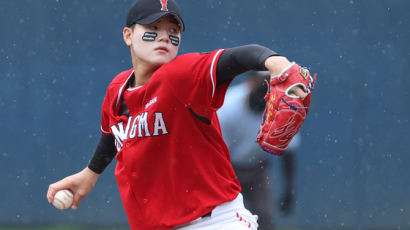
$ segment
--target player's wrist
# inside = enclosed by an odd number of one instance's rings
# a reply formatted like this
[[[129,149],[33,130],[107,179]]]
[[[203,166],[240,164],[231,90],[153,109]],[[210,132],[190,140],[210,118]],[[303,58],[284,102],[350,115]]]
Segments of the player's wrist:
[[[86,168],[94,173],[99,175],[100,174],[104,171],[95,165],[91,163],[86,167]]]
[[[271,75],[273,76],[278,75],[285,69],[291,65],[291,63],[286,57],[280,56],[271,56],[265,60],[265,67],[269,70]]]
[[[100,174],[95,172],[87,166],[87,167],[82,170],[82,172],[89,180],[96,181],[100,175]]]

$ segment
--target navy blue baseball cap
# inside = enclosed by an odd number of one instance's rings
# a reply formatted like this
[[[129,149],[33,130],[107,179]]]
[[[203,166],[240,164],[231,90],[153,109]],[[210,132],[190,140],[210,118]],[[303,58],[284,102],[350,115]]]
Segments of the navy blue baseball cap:
[[[129,9],[127,14],[126,21],[126,26],[130,27],[135,24],[146,25],[152,24],[157,21],[166,16],[170,15],[174,17],[177,21],[181,31],[185,31],[185,26],[180,13],[179,7],[175,0],[137,0]]]

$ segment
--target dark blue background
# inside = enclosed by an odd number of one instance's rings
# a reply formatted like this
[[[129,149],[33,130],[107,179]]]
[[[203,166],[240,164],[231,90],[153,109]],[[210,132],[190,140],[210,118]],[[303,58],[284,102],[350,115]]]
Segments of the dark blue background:
[[[301,1],[242,0],[228,1],[206,0],[199,1],[179,0],[187,30],[183,35],[180,53],[211,50],[253,43],[264,45],[311,68],[319,77],[313,97],[310,115],[303,128],[303,143],[297,157],[297,205],[292,215],[279,220],[279,225],[303,227],[328,227],[334,229],[355,228],[410,229],[410,211],[409,124],[410,110],[408,106],[410,80],[410,2],[403,0],[379,1],[375,0]],[[99,137],[100,107],[108,83],[119,72],[130,67],[130,53],[122,40],[122,30],[130,0],[69,1],[65,0],[2,0],[0,4],[0,142],[0,223],[74,223],[125,224],[126,220],[114,178],[112,164],[100,178],[95,189],[82,203],[78,211],[58,211],[47,203],[45,196],[49,184],[84,168],[93,152]]]

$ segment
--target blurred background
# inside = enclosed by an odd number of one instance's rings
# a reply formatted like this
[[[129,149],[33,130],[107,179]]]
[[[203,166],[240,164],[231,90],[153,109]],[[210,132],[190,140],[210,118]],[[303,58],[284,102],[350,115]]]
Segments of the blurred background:
[[[278,215],[276,222],[279,229],[410,229],[410,140],[409,127],[410,109],[408,105],[410,80],[410,1],[400,0],[275,1],[271,0],[178,0],[187,29],[183,34],[180,52],[206,51],[254,43],[269,47],[279,53],[308,67],[319,76],[313,96],[310,115],[302,128],[302,144],[297,154],[296,171],[296,200],[293,212],[286,217]],[[8,229],[35,226],[43,230],[47,225],[53,229],[66,225],[97,229],[89,226],[103,226],[113,229],[127,228],[127,222],[113,173],[115,162],[101,176],[94,190],[82,202],[78,211],[60,211],[48,204],[45,196],[49,184],[84,168],[93,153],[100,135],[100,107],[108,84],[117,73],[131,66],[129,50],[122,41],[122,30],[125,23],[125,14],[133,0],[0,0],[0,7],[0,160],[0,225]],[[281,180],[274,169],[271,177]],[[271,156],[274,162],[279,158]]]

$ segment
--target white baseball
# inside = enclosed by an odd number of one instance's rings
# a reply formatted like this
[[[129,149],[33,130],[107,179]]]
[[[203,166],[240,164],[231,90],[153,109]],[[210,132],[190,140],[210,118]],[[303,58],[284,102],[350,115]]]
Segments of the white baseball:
[[[68,208],[71,207],[71,206],[73,202],[73,193],[69,190],[64,189],[66,190],[61,190],[56,193],[54,197],[54,199],[52,203],[57,209],[63,210]]]

